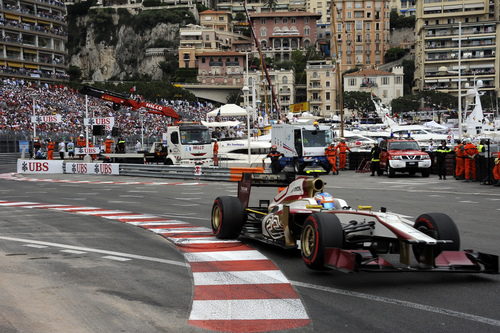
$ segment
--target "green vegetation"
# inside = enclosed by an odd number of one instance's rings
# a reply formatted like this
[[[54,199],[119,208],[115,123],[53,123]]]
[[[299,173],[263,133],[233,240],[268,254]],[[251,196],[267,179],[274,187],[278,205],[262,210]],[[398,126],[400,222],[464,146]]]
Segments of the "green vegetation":
[[[142,4],[143,4],[144,7],[153,7],[164,6],[167,4],[162,3],[161,0],[144,0]]]
[[[384,54],[384,59],[385,63],[386,63],[398,60],[405,56],[408,52],[408,50],[402,48],[396,47],[397,48],[392,48],[388,49],[385,55]]]
[[[413,29],[415,28],[415,20],[416,20],[415,16],[400,16],[397,11],[398,10],[392,10],[390,14],[390,26],[391,30],[394,29],[410,28]]]
[[[392,100],[391,104],[393,112],[399,113],[418,110],[421,107],[422,103],[424,107],[429,107],[435,109],[441,110],[446,109],[457,109],[457,97],[451,94],[434,91],[423,91],[413,95],[408,95],[397,98]]]
[[[414,79],[415,65],[413,58],[412,60],[403,60],[402,63],[404,75],[404,94],[411,94]]]
[[[113,40],[116,39],[116,28],[113,23],[113,15],[116,11],[111,8],[105,8],[103,9],[93,10],[89,12],[89,23],[93,28],[95,35],[95,43],[99,43],[103,42],[111,46]]]
[[[344,107],[358,112],[358,114],[362,114],[375,111],[374,105],[370,97],[370,93],[366,92],[352,91],[344,91]]]
[[[81,69],[79,67],[71,65],[68,70],[67,73],[69,75],[70,79],[70,81],[80,81],[80,80],[82,73]]]
[[[174,8],[176,9],[171,9],[151,10],[143,11],[139,14],[132,17],[124,23],[124,24],[132,27],[137,34],[141,34],[147,30],[149,30],[162,23],[179,24],[183,26],[192,23],[196,23],[195,19],[193,15],[188,9],[182,8]]]

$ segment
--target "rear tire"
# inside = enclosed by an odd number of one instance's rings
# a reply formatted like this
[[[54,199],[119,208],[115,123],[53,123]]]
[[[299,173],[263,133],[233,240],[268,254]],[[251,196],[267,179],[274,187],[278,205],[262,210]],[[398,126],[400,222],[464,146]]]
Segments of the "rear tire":
[[[314,270],[324,270],[325,250],[327,248],[342,248],[344,243],[344,235],[343,228],[337,216],[333,214],[325,213],[314,213],[306,218],[301,236],[301,252],[303,260],[307,267]]]
[[[422,177],[429,177],[430,173],[430,169],[423,169],[422,172]]]
[[[241,202],[237,197],[223,196],[215,199],[212,209],[211,222],[212,229],[216,237],[220,239],[236,239],[241,232],[244,222],[244,216]]]
[[[435,239],[440,240],[450,240],[454,242],[452,243],[437,245],[434,254],[434,258],[438,256],[443,251],[456,251],[460,250],[460,238],[458,229],[454,221],[447,215],[443,213],[427,213],[419,216],[414,224],[414,228]],[[423,247],[418,245],[414,245],[413,250],[416,259],[420,262],[419,258],[423,250]]]

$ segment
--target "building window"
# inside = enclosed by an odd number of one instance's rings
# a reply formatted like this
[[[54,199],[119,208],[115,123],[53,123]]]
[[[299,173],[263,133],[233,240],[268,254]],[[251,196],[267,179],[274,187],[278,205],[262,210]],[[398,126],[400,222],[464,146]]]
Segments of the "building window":
[[[402,82],[402,77],[401,76],[397,76],[395,79],[395,83],[397,84],[401,84]]]
[[[204,57],[202,57],[202,63],[205,63],[206,62],[206,58]]]
[[[356,84],[356,78],[350,78],[349,81],[349,86],[355,86]]]
[[[266,24],[266,19],[265,18],[261,18],[261,23],[262,25]]]
[[[265,37],[267,34],[267,29],[265,27],[261,27],[260,31],[260,35],[261,37]]]
[[[296,23],[296,19],[295,18],[291,18],[291,23]]]
[[[288,84],[288,77],[286,76],[285,75],[282,79],[282,83],[284,84]]]
[[[326,87],[330,87],[330,81],[326,81]],[[328,73],[328,72],[327,71],[327,73]]]
[[[309,27],[305,27],[304,30],[304,35],[308,36],[310,33],[310,28]]]
[[[325,94],[326,98],[326,100],[329,101],[330,99],[330,92],[326,92],[326,96]]]
[[[219,19],[219,21],[224,21],[224,17],[222,16],[220,16]]]
[[[319,77],[318,76],[318,73],[317,72],[313,72],[313,73],[312,77],[315,78]]]
[[[389,83],[389,78],[387,77],[382,77],[382,85],[388,85]]]
[[[287,18],[283,18],[283,22],[285,25],[288,21]]]

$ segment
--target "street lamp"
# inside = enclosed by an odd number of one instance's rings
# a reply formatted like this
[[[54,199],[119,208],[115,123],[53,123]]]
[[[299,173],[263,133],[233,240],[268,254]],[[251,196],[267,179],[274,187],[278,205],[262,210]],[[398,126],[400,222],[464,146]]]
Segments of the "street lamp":
[[[247,130],[248,158],[248,162],[250,165],[251,161],[251,152],[250,143],[251,145],[250,138],[250,115],[248,101],[248,97],[249,87],[245,85],[244,87],[243,85],[242,91],[244,95],[244,102],[247,118]]]

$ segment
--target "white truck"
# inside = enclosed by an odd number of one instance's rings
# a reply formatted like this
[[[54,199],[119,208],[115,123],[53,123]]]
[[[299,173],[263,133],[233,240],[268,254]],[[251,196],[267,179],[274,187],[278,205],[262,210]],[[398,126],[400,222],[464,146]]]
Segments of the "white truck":
[[[167,133],[164,133],[163,138],[166,141],[168,149],[168,153],[165,159],[165,165],[201,165],[208,166],[213,165],[213,146],[210,133],[208,127],[200,124],[192,123],[175,125],[167,127]]]
[[[320,166],[328,173],[331,169],[325,154],[325,148],[334,140],[334,133],[330,126],[320,125],[310,125],[278,124],[272,126],[271,135],[271,144],[277,146],[277,150],[284,155],[280,162],[282,167],[292,166],[295,173],[302,173],[307,168]]]
[[[162,163],[168,165],[199,165],[208,166],[213,165],[213,147],[211,138],[208,127],[194,123],[180,124],[173,126],[168,126],[167,132],[162,135],[162,142],[154,142],[149,151],[142,151],[134,153],[118,153],[102,154],[105,161],[125,163]]]

